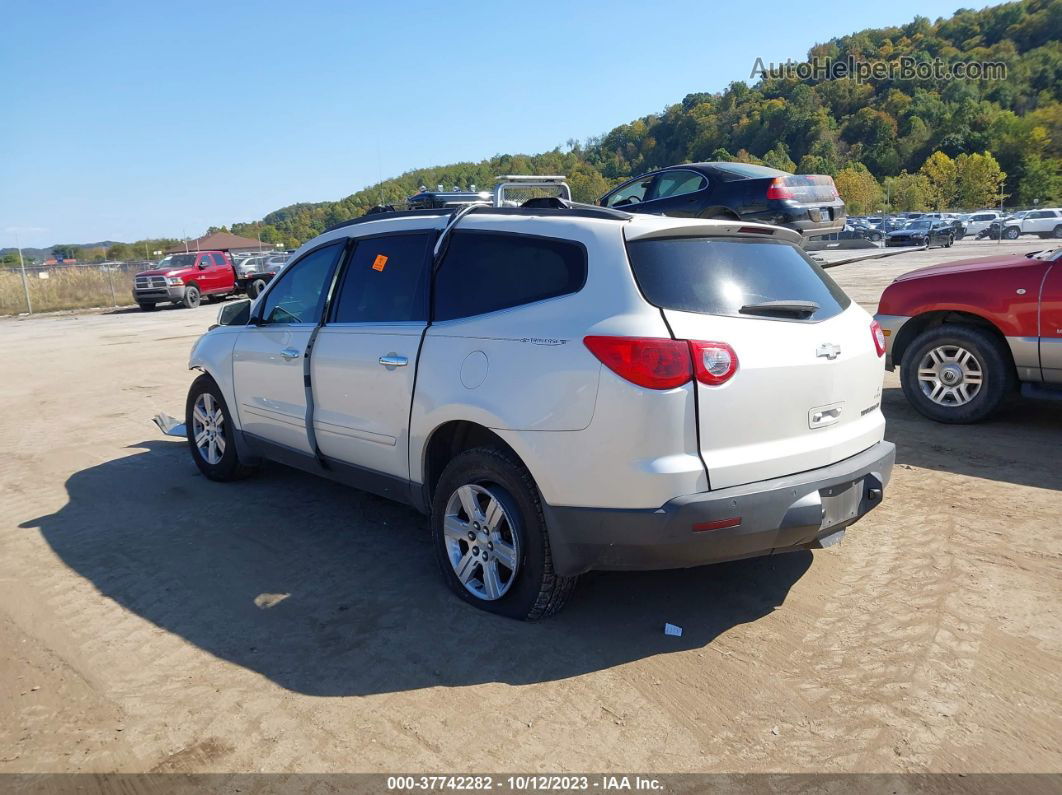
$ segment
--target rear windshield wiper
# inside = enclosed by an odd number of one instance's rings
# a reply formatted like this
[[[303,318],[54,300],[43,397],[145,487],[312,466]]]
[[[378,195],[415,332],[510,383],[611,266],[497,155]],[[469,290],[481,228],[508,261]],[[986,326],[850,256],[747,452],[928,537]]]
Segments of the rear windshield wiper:
[[[743,305],[738,312],[746,314],[767,314],[790,315],[800,317],[807,317],[818,311],[820,307],[816,302],[799,300],[775,300]]]

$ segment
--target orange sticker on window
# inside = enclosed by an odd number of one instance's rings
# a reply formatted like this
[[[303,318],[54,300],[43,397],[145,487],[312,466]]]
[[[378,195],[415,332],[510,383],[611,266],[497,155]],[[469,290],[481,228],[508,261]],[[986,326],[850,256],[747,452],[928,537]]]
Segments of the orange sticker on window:
[[[388,258],[387,256],[380,254],[376,256],[371,268],[376,271],[383,271],[386,265]]]

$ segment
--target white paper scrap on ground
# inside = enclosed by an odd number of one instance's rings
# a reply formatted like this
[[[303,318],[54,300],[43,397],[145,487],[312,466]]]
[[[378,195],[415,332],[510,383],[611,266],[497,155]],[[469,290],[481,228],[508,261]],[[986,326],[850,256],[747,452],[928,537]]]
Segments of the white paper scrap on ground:
[[[664,628],[664,634],[670,636],[681,637],[683,633],[683,629],[680,627],[669,623],[665,623]]]

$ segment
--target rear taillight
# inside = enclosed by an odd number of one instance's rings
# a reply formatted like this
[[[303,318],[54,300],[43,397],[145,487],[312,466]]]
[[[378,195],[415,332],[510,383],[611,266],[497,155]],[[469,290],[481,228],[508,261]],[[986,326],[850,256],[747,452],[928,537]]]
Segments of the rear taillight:
[[[736,372],[738,368],[738,358],[732,347],[726,343],[697,341],[692,340],[688,342],[697,380],[706,385],[717,386],[727,382]]]
[[[711,386],[718,386],[729,380],[738,369],[738,360],[735,351],[727,343],[652,338],[589,336],[584,339],[584,344],[602,363],[622,378],[642,387],[664,390],[682,386],[694,378],[701,383]]]
[[[884,356],[886,351],[886,341],[884,333],[879,323],[876,320],[871,323],[870,328],[876,350],[879,357]]]
[[[787,186],[785,177],[776,177],[769,185],[767,191],[767,199],[793,199],[795,195],[791,188]]]
[[[658,338],[588,336],[583,339],[586,347],[606,366],[621,377],[637,385],[654,389],[671,389],[687,383],[693,377],[689,351],[686,341]]]

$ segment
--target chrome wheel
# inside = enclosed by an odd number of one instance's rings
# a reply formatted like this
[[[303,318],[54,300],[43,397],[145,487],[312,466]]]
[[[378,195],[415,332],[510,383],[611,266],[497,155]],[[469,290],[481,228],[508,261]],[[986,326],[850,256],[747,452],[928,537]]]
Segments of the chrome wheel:
[[[982,388],[984,375],[980,363],[970,350],[957,345],[942,345],[931,349],[923,356],[918,368],[918,379],[921,390],[931,401],[939,405],[951,407],[965,405],[975,398]]]
[[[456,576],[468,591],[480,599],[492,601],[504,596],[515,581],[520,559],[520,550],[518,530],[514,519],[501,500],[487,487],[468,483],[455,490],[448,500],[443,521],[443,533],[448,558]]]
[[[203,392],[196,398],[192,415],[192,434],[195,445],[202,459],[210,465],[216,465],[221,462],[226,447],[223,410],[212,394]]]

